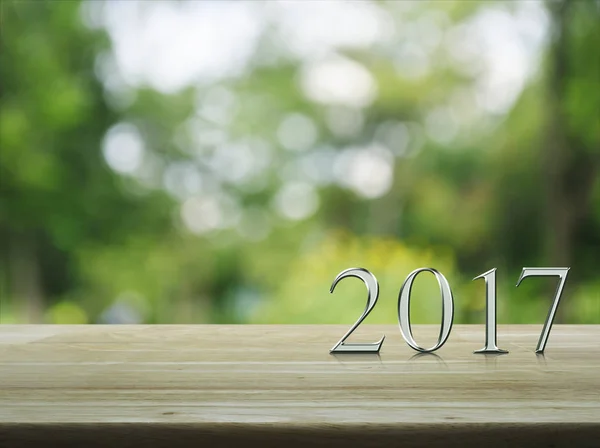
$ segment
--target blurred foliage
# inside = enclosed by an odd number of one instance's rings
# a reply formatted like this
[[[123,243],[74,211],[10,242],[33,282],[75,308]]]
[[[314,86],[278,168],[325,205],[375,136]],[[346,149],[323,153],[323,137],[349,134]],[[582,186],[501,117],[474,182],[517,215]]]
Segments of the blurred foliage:
[[[0,217],[0,322],[97,323],[203,323],[216,322],[305,323],[354,323],[364,306],[365,290],[358,280],[344,280],[330,296],[327,290],[338,271],[354,266],[366,267],[377,276],[381,286],[380,303],[366,322],[395,322],[398,290],[410,270],[426,266],[440,270],[450,281],[457,305],[455,323],[483,323],[484,285],[470,279],[494,266],[498,268],[499,323],[543,322],[556,280],[533,280],[513,288],[522,266],[572,266],[558,320],[571,323],[600,323],[600,175],[600,57],[600,13],[597,2],[556,1],[545,4],[550,30],[537,70],[507,114],[474,112],[473,100],[454,109],[462,126],[455,137],[436,139],[423,130],[428,112],[447,107],[479,83],[482,75],[450,64],[442,45],[433,46],[428,57],[439,64],[421,76],[404,76],[394,60],[397,41],[367,49],[340,50],[343,57],[367,68],[378,89],[372,102],[358,107],[332,107],[310,99],[297,84],[304,63],[288,55],[265,56],[278,38],[267,29],[244,75],[164,93],[140,84],[119,99],[98,77],[98,62],[112,46],[105,30],[84,25],[79,2],[1,2]],[[362,195],[342,178],[333,181],[333,160],[348,148],[365,148],[391,163],[394,179],[385,194]],[[409,10],[400,2],[376,2],[398,24],[434,17],[447,35],[487,8],[517,8],[510,2],[416,2]],[[135,127],[144,141],[144,165],[139,173],[118,173],[102,154],[108,131],[121,122]],[[416,280],[411,311],[415,323],[438,323],[441,314],[438,289],[430,275],[424,274]],[[308,176],[313,184],[300,197],[318,210],[298,220],[285,219],[274,205],[282,195],[288,181],[306,184]],[[204,193],[234,209],[232,222],[251,223],[245,228],[222,225],[202,233],[186,222],[185,214],[210,216]],[[281,121],[292,114],[310,122],[294,138],[315,134],[309,150],[287,150],[280,140]],[[186,188],[190,168],[201,181],[200,192],[176,193]],[[249,172],[248,150],[255,161],[262,157],[264,167]],[[332,126],[332,116],[346,117],[346,127]],[[215,102],[226,109],[212,115]],[[163,184],[171,168],[170,189]],[[383,179],[385,174],[376,170],[370,176]],[[217,216],[226,220],[226,207]]]
[[[328,297],[322,293],[328,290],[332,282],[331,271],[340,272],[350,266],[366,265],[375,274],[380,284],[380,295],[382,299],[369,316],[370,323],[392,323],[397,320],[396,301],[388,299],[398,297],[399,287],[408,273],[423,266],[434,266],[443,273],[451,284],[456,285],[456,275],[451,254],[437,255],[431,251],[410,249],[394,238],[366,237],[360,240],[345,232],[326,236],[300,256],[291,265],[290,274],[270,301],[266,303],[264,309],[257,307],[254,311],[254,317],[251,321],[261,322],[304,323],[311,322],[317,314],[321,322],[352,322],[358,318],[366,302],[366,290],[358,280],[344,280],[336,287],[333,296]],[[435,323],[441,320],[441,302],[437,282],[424,279],[432,275],[424,273],[415,282],[411,299],[411,311],[419,323]],[[478,305],[462,303],[456,304],[463,310]]]

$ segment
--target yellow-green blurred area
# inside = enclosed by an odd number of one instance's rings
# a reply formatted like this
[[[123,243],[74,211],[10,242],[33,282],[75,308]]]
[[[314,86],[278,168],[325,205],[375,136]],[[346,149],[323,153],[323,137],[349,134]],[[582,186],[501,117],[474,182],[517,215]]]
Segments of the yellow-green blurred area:
[[[523,267],[572,267],[556,320],[563,323],[600,323],[600,5],[597,1],[173,1],[2,1],[0,71],[0,323],[353,323],[365,308],[366,289],[358,279],[344,279],[330,295],[330,284],[340,271],[354,266],[369,269],[380,281],[381,299],[365,323],[396,323],[398,292],[408,273],[420,267],[434,267],[448,278],[454,294],[456,323],[484,323],[485,283],[473,277],[497,267],[499,323],[543,323],[559,279],[533,277],[514,287]],[[416,278],[411,304],[412,323],[440,322],[441,298],[433,275],[425,273]]]

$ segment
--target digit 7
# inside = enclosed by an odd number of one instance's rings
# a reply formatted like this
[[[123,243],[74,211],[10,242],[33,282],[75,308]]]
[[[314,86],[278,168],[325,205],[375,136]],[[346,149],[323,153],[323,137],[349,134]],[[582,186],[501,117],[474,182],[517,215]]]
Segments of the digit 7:
[[[541,334],[536,349],[536,353],[543,353],[544,351],[560,300],[567,278],[568,273],[570,268],[536,268],[524,267],[516,286],[518,287],[523,279],[527,277],[540,276],[558,276],[560,279],[554,298],[552,305],[549,311]]]

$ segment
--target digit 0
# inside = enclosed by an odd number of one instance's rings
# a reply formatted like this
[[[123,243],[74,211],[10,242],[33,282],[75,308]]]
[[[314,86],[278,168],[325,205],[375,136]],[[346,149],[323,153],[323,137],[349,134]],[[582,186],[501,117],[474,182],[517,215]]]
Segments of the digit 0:
[[[438,349],[444,345],[449,336],[453,322],[454,310],[454,301],[450,286],[444,275],[432,268],[420,268],[410,273],[401,288],[398,299],[398,317],[400,330],[402,335],[409,346],[415,350],[424,353],[429,353]],[[428,349],[420,347],[413,338],[410,320],[410,299],[412,287],[415,277],[422,272],[428,272],[433,273],[439,283],[442,302],[442,321],[438,340],[436,344]]]

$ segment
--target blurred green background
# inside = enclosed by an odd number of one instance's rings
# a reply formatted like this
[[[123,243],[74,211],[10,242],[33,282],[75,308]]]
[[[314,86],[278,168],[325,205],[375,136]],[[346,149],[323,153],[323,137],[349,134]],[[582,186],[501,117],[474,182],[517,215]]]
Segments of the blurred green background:
[[[456,323],[484,323],[484,283],[471,278],[497,266],[499,323],[543,323],[549,308],[557,279],[529,279],[515,289],[522,266],[571,266],[557,321],[564,323],[600,323],[600,5],[598,1],[379,1],[351,2],[21,1],[1,0],[0,221],[0,320],[6,323],[353,323],[365,307],[365,287],[357,280],[344,280],[330,296],[328,287],[340,270],[360,265],[374,272],[381,285],[380,302],[365,323],[395,322],[398,291],[408,273],[417,267],[437,267],[449,280],[455,296]],[[413,323],[439,323],[442,308],[435,278],[424,274],[416,280],[411,310]]]

